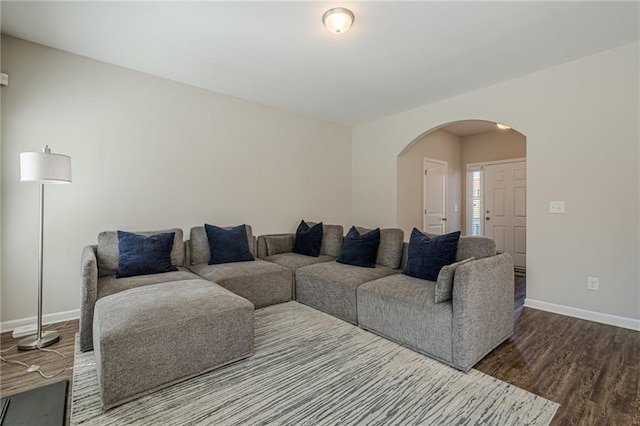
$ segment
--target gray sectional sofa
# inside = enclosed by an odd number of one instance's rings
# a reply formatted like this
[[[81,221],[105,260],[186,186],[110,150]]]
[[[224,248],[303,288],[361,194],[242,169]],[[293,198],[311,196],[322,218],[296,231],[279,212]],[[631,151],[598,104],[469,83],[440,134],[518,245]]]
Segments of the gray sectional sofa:
[[[95,302],[100,298],[143,286],[174,281],[184,281],[204,278],[250,301],[257,308],[294,299],[434,358],[463,371],[467,370],[513,333],[514,274],[512,260],[508,254],[496,254],[495,243],[490,239],[482,237],[460,237],[455,260],[474,259],[446,270],[453,278],[450,299],[436,303],[436,283],[402,274],[407,262],[407,248],[402,229],[381,229],[375,268],[365,268],[336,262],[343,245],[343,227],[336,225],[323,225],[323,237],[320,257],[311,257],[293,253],[294,234],[265,235],[258,238],[253,237],[251,227],[246,228],[249,247],[256,260],[213,265],[208,265],[210,254],[206,232],[202,226],[192,228],[188,242],[183,243],[182,230],[174,229],[175,237],[171,259],[179,271],[120,279],[115,279],[114,271],[118,263],[117,237],[115,232],[100,233],[98,245],[84,248],[82,260],[82,301],[80,331],[81,351],[92,350],[92,326]],[[361,234],[368,232],[367,228],[357,228]]]

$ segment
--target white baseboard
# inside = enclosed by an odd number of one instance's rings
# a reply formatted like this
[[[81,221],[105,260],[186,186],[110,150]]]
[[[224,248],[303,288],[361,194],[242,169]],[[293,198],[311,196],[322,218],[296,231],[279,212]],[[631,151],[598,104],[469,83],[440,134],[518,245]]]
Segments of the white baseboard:
[[[608,314],[585,310],[583,309],[562,305],[526,298],[524,304],[525,307],[536,309],[568,316],[592,321],[638,331],[640,331],[640,320]]]
[[[43,325],[67,321],[77,319],[80,317],[80,309],[43,315]],[[33,324],[37,323],[37,316],[14,320],[6,321],[0,323],[0,332],[5,332],[10,331],[17,327]]]

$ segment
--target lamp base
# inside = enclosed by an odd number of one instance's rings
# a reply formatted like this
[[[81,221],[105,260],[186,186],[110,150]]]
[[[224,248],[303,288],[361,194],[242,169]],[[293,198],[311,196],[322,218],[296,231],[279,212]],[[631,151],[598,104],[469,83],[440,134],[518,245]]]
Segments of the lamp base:
[[[42,333],[41,337],[39,340],[37,334],[25,338],[21,340],[18,344],[18,349],[23,351],[32,350],[48,346],[53,344],[60,340],[60,334],[56,331],[46,331]]]

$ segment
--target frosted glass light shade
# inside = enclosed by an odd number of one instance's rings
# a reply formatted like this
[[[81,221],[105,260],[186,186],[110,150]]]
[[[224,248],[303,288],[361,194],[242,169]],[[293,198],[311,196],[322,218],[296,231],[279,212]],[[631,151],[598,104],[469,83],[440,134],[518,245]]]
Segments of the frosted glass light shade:
[[[351,26],[354,20],[354,14],[348,9],[340,7],[336,7],[328,10],[324,14],[322,19],[324,24],[329,31],[336,34],[341,34],[347,31]]]
[[[26,182],[50,184],[58,184],[71,183],[71,158],[66,155],[51,153],[46,147],[44,152],[26,152],[20,154],[20,164],[21,182]]]

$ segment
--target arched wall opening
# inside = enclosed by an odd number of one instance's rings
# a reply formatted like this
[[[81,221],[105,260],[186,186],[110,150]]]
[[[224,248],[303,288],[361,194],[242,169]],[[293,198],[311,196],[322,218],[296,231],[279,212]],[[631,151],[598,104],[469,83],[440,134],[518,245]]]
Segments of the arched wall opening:
[[[408,233],[414,227],[424,230],[424,159],[428,158],[447,163],[447,198],[445,216],[447,220],[447,232],[460,231],[467,236],[466,193],[467,181],[466,176],[467,166],[471,164],[486,163],[514,159],[526,158],[526,136],[513,129],[502,130],[497,128],[495,122],[485,120],[467,119],[442,124],[426,131],[410,142],[397,156],[397,177],[396,181],[397,225]]]

